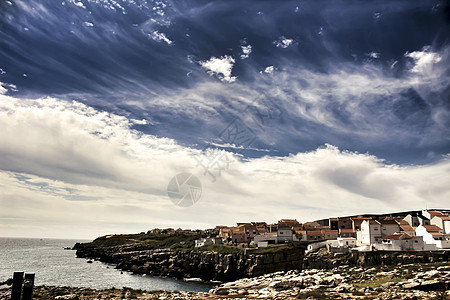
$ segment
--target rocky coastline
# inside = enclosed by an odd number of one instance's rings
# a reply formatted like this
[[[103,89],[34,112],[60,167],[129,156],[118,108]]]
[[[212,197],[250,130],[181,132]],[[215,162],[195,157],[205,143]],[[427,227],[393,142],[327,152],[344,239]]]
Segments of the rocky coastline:
[[[159,249],[145,250],[135,245],[94,247],[90,244],[78,244],[74,247],[77,257],[95,259],[104,262],[115,264],[118,269],[130,271],[136,274],[143,274],[155,276],[164,276],[180,278],[200,278],[206,281],[220,281],[225,282],[248,277],[253,277],[278,271],[285,271],[302,268],[305,247],[285,247],[272,252],[254,254],[250,251],[244,251],[232,253],[220,253],[211,251]]]
[[[450,299],[450,265],[446,262],[434,262],[434,263],[398,265],[397,266],[361,267],[343,265],[330,269],[313,269],[281,271],[251,278],[245,278],[222,284],[212,289],[208,293],[155,291],[134,290],[129,288],[97,290],[88,288],[39,286],[35,288],[34,299],[58,299],[62,300],[85,299],[189,299],[328,299]],[[0,299],[8,299],[9,289],[0,289]]]
[[[300,299],[304,298],[317,299],[331,298],[342,299],[450,299],[450,265],[448,261],[448,252],[389,252],[385,251],[334,253],[321,249],[305,254],[305,245],[285,245],[263,249],[242,249],[221,247],[198,249],[179,240],[163,248],[156,248],[147,241],[148,235],[140,235],[140,241],[135,235],[124,238],[120,236],[103,237],[89,243],[77,244],[73,248],[79,258],[93,259],[113,264],[119,269],[141,274],[182,278],[200,278],[206,281],[217,281],[224,282],[206,293],[133,290],[129,288],[98,290],[86,288],[37,286],[35,292],[35,299],[228,299],[232,298],[245,299]],[[0,299],[7,299],[8,289],[0,289]]]

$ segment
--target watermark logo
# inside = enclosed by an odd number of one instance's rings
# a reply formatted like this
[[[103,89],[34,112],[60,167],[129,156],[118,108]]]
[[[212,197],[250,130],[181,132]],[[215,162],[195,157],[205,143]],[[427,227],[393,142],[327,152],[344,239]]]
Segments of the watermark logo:
[[[173,203],[179,206],[184,207],[192,206],[194,204],[200,199],[202,191],[202,186],[200,181],[197,177],[190,173],[180,173],[173,177],[170,181],[167,188],[169,198],[170,198]]]

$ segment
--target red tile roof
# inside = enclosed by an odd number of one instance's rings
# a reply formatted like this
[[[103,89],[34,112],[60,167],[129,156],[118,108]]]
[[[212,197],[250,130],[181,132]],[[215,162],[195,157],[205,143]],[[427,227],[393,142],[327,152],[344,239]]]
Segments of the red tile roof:
[[[338,234],[338,230],[321,230],[321,233],[324,234]]]
[[[338,221],[338,218],[330,218],[330,221]]]
[[[429,216],[442,216],[442,213],[439,211],[429,211],[427,212],[431,215]]]
[[[299,222],[295,219],[283,219],[279,220],[279,222],[283,222],[288,223],[286,222],[293,223],[297,223]]]
[[[339,231],[342,233],[354,233],[355,232],[354,229],[340,229]]]
[[[320,231],[306,231],[306,234],[309,235],[314,235],[321,236],[321,235]]]
[[[373,218],[371,217],[351,217],[352,220],[370,220]]]
[[[408,224],[401,224],[400,227],[402,231],[414,231],[414,229]]]
[[[433,231],[441,231],[442,229],[435,225],[423,225],[428,232]]]

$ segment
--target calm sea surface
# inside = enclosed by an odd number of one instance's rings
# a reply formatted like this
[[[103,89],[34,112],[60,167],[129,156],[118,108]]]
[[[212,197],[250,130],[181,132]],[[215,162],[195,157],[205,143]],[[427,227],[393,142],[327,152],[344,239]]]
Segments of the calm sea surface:
[[[65,247],[71,247],[77,242],[87,242],[80,240],[36,239],[10,238],[0,238],[0,282],[12,277],[14,271],[22,271],[36,274],[36,285],[48,285],[89,287],[98,289],[114,287],[118,288],[125,287],[129,287],[137,289],[153,290],[184,291],[208,291],[211,287],[211,285],[193,282],[185,282],[181,280],[148,276],[134,275],[130,273],[117,270],[111,265],[95,261],[91,264],[86,262],[86,259],[76,258],[75,251],[62,249]]]

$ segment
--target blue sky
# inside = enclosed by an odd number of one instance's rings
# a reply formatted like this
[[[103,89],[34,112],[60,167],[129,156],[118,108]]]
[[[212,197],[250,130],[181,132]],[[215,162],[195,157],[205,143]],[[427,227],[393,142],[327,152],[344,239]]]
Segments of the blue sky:
[[[381,212],[446,206],[448,199],[450,133],[449,70],[449,10],[442,1],[249,1],[187,1],[65,0],[58,3],[48,0],[10,1],[0,3],[0,37],[1,127],[0,164],[2,180],[2,209],[0,225],[5,235],[61,236],[69,230],[73,236],[90,237],[110,232],[138,231],[158,226],[208,227],[217,223],[232,224],[237,221],[256,220],[275,221],[280,218],[291,217],[303,220],[350,213]],[[203,186],[202,198],[192,208],[174,207],[167,197],[167,182],[179,172],[190,172],[199,177]],[[198,162],[219,154],[226,154],[225,167],[215,173],[205,171]],[[238,127],[245,132],[240,138],[232,138],[229,129]],[[30,206],[26,217],[17,214]],[[76,229],[81,218],[86,226]],[[70,216],[62,217],[61,213],[70,211]]]

